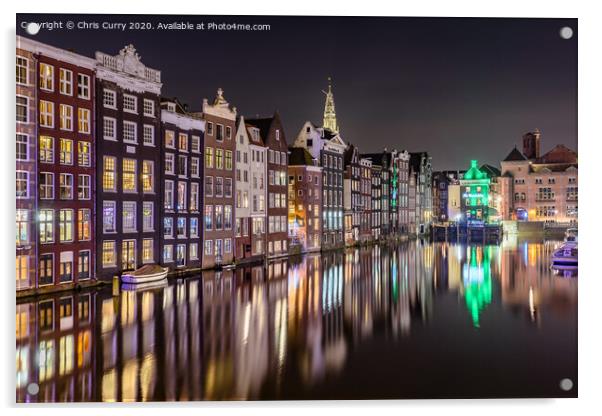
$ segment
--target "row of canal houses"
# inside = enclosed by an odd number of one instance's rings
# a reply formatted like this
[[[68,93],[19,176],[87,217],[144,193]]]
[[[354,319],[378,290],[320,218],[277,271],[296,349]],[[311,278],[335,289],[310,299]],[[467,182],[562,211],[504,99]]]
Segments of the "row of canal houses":
[[[201,111],[193,111],[177,99],[162,96],[161,71],[147,67],[132,45],[126,46],[115,55],[98,52],[91,58],[22,37],[17,37],[16,62],[16,289],[22,295],[68,288],[110,278],[146,264],[163,264],[173,272],[207,269],[222,265],[282,257],[291,254],[341,248],[345,246],[427,232],[432,208],[430,155],[396,150],[361,155],[359,148],[343,139],[337,122],[332,87],[329,80],[322,126],[306,121],[294,139],[287,138],[279,113],[263,118],[245,118],[226,99],[220,88],[213,100],[203,99]]]

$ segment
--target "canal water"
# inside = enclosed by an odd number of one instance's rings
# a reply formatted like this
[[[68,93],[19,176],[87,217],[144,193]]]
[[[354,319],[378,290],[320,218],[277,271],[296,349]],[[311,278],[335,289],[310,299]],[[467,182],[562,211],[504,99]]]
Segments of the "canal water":
[[[220,272],[208,272],[155,287],[116,291],[109,286],[94,290],[62,293],[17,305],[16,396],[18,402],[246,400],[275,399],[369,399],[501,397],[577,397],[577,276],[551,272],[549,258],[558,241],[526,241],[511,239],[496,245],[472,245],[410,241],[392,246],[378,246],[287,259],[269,264]],[[571,379],[574,387],[567,392],[559,387],[562,379]]]

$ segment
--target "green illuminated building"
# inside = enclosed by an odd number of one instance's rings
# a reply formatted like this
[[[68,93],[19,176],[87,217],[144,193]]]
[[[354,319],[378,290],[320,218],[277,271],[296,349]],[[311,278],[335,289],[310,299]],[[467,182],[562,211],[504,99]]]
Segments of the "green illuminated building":
[[[465,173],[460,181],[461,195],[461,207],[463,215],[463,220],[467,222],[479,222],[488,223],[489,211],[490,186],[491,180],[486,173],[478,168],[477,160],[471,160],[471,168]]]

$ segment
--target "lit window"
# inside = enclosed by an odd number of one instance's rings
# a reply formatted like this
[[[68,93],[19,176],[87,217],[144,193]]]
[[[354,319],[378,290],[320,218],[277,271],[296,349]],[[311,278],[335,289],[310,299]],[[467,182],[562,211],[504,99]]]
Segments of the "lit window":
[[[174,132],[170,130],[166,130],[165,133],[165,147],[170,148],[175,148],[175,139]]]
[[[16,209],[16,245],[24,245],[29,243],[29,211],[25,209]]]
[[[173,218],[168,217],[164,217],[164,237],[167,238],[173,238]]]
[[[198,244],[196,243],[191,243],[189,246],[189,256],[190,260],[198,260]]]
[[[81,133],[89,134],[90,132],[90,110],[88,109],[82,108],[78,108],[78,131]]]
[[[150,201],[143,201],[143,231],[147,232],[154,230],[154,203]]]
[[[164,207],[167,210],[173,210],[174,206],[174,185],[173,181],[166,180],[165,182]]]
[[[54,103],[48,101],[40,100],[40,126],[44,127],[53,128],[54,126]]]
[[[178,146],[179,150],[187,152],[188,150],[188,135],[183,133],[180,133],[178,139]]]
[[[225,153],[225,169],[228,170],[232,170],[233,165],[232,162],[232,151],[228,150],[226,150]]]
[[[116,265],[116,245],[115,241],[103,241],[102,246],[102,261],[103,267],[111,267]]]
[[[144,160],[142,167],[143,167],[142,172],[143,191],[147,193],[153,192],[154,188],[154,182],[153,177],[154,169],[154,165],[153,161],[148,161]]]
[[[80,241],[86,241],[90,240],[91,236],[91,213],[90,209],[78,209],[78,237]]]
[[[178,182],[177,209],[180,210],[186,210],[187,201],[186,194],[187,186],[186,182]]]
[[[177,219],[177,237],[180,238],[185,238],[186,236],[186,218],[180,217],[178,218]]]
[[[213,228],[213,206],[211,205],[206,205],[205,208],[205,221],[204,219],[205,225],[205,230],[211,231]]]
[[[136,202],[132,201],[124,201],[123,206],[122,215],[123,231],[124,233],[131,232],[136,232]]]
[[[69,242],[73,241],[73,209],[61,209],[59,212],[59,238],[60,242]]]
[[[62,130],[73,131],[73,107],[65,104],[60,104],[60,129]]]
[[[59,142],[60,146],[60,150],[59,155],[60,159],[60,163],[64,165],[73,165],[73,141],[71,140],[61,138]]]
[[[153,263],[154,259],[153,251],[153,239],[151,238],[146,238],[148,239],[143,239],[142,252],[142,259],[143,263]]]
[[[40,88],[44,90],[50,91],[54,91],[54,66],[44,63],[40,63]]]
[[[79,166],[86,167],[91,167],[91,143],[82,141],[78,141],[78,162]]]
[[[205,167],[208,168],[213,168],[213,148],[209,147],[206,147],[205,158]]]
[[[103,219],[103,232],[107,233],[111,233],[116,232],[116,201],[103,201],[103,213],[102,211]]]
[[[199,195],[199,184],[197,183],[191,183],[190,194],[190,210],[193,211],[198,211],[199,207],[198,205]]]
[[[103,191],[116,191],[116,157],[104,156],[103,163]]]
[[[136,171],[136,159],[123,159],[123,192],[136,192],[137,188]]]
[[[163,249],[163,260],[165,263],[169,262],[173,262],[173,246],[171,245],[165,245]]]
[[[39,237],[41,243],[50,243],[54,242],[54,210],[50,209],[42,209],[39,213]]]
[[[219,149],[216,149],[215,161],[215,165],[216,169],[223,169],[223,150],[218,148]]]

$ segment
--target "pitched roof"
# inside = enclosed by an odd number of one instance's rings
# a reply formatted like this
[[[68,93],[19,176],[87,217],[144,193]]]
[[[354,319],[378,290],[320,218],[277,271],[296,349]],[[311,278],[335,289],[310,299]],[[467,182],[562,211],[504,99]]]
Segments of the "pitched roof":
[[[274,117],[265,117],[263,118],[245,119],[245,122],[248,124],[258,128],[260,130],[260,134],[264,141],[267,139],[271,125],[273,121]]]
[[[515,147],[513,149],[506,157],[503,161],[525,161],[527,160],[525,156]]]
[[[295,147],[289,147],[289,159],[288,166],[315,166],[314,160],[311,154],[305,148]]]
[[[497,168],[491,165],[487,164],[483,164],[480,168],[480,170],[485,172],[487,173],[489,177],[497,177],[501,175],[501,171]]]
[[[384,151],[383,152],[377,153],[361,154],[360,157],[363,158],[369,159],[371,160],[373,164],[378,164],[376,165],[384,166],[384,164],[389,165],[391,153]]]

